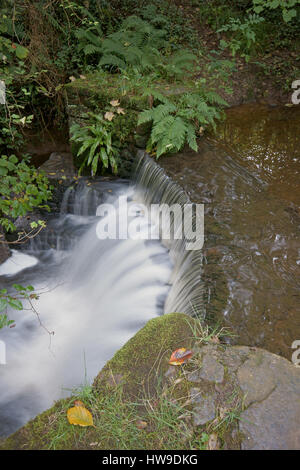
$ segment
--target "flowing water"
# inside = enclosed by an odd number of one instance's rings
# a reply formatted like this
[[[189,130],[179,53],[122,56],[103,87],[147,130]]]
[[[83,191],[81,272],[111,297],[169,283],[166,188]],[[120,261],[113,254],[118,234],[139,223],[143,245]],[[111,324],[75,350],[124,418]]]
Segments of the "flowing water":
[[[25,249],[15,251],[12,258],[0,266],[0,285],[8,288],[14,283],[34,285],[41,295],[35,305],[45,330],[31,310],[10,313],[16,322],[16,328],[0,330],[0,339],[7,343],[7,365],[0,365],[0,436],[8,434],[51,405],[53,400],[70,393],[70,389],[94,378],[108,358],[148,320],[160,314],[178,311],[192,314],[196,311],[206,317],[216,319],[231,328],[236,335],[236,343],[262,347],[291,359],[291,343],[300,337],[300,248],[299,244],[300,224],[300,152],[297,112],[293,109],[274,110],[249,106],[236,109],[219,131],[222,142],[204,142],[197,153],[189,151],[160,159],[160,167],[151,159],[142,157],[136,169],[134,185],[124,181],[84,181],[67,189],[62,203],[60,215],[52,215],[47,229]],[[123,217],[125,209],[119,201],[125,194],[129,200],[145,203],[189,204],[191,200],[205,205],[205,243],[202,251],[186,251],[186,240],[99,240],[95,234],[99,217],[95,214],[100,203],[111,203]]]
[[[166,172],[186,190],[192,201],[205,204],[205,228],[204,257],[205,307],[206,315],[231,328],[236,337],[235,343],[262,347],[291,359],[293,342],[300,339],[300,137],[299,129],[300,119],[300,107],[273,108],[262,106],[248,105],[230,109],[226,121],[218,130],[218,141],[203,142],[198,152],[184,151],[179,154],[162,158],[159,162]]]
[[[177,239],[98,239],[99,205],[110,204],[110,208],[101,220],[107,223],[117,214],[118,228],[123,229],[122,224],[138,221],[141,232],[149,233],[149,224],[159,225],[158,220],[148,220],[139,209],[135,216],[128,215],[127,202],[148,207],[152,204],[191,204],[181,187],[170,180],[153,160],[141,153],[133,182],[100,180],[96,181],[83,180],[79,184],[75,183],[66,190],[61,206],[60,215],[52,215],[45,231],[31,241],[30,247],[14,252],[12,257],[0,267],[0,286],[10,288],[15,282],[24,286],[33,285],[40,295],[34,306],[39,317],[31,310],[9,312],[16,322],[16,328],[0,331],[0,338],[5,341],[7,349],[7,365],[1,366],[0,399],[0,435],[8,435],[31,418],[51,405],[54,399],[70,394],[70,389],[86,382],[90,383],[110,357],[151,318],[166,313],[177,311],[193,314],[195,310],[200,314],[203,309],[202,251],[186,250],[186,244],[192,237]],[[177,220],[172,219],[174,231]]]
[[[126,181],[103,181],[92,183],[85,181],[76,189],[72,186],[66,191],[59,217],[53,217],[43,235],[36,238],[26,250],[14,251],[12,258],[0,266],[1,287],[8,287],[15,283],[34,286],[40,294],[39,300],[34,303],[43,325],[53,336],[40,326],[36,315],[30,310],[9,313],[16,322],[16,328],[1,330],[1,338],[6,344],[7,364],[0,366],[0,435],[8,435],[31,418],[51,405],[53,400],[70,393],[68,389],[93,380],[104,364],[128,339],[150,319],[163,313],[165,299],[168,292],[172,266],[167,250],[159,240],[99,240],[96,235],[96,226],[99,220],[95,213],[100,203],[111,203],[120,213],[125,209],[119,206],[119,195],[126,195],[130,201],[135,197],[134,190]]]

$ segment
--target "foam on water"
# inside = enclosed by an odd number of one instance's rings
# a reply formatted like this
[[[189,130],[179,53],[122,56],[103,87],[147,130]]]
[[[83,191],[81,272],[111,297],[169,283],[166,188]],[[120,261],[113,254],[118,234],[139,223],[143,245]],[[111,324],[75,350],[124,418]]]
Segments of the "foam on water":
[[[80,385],[86,381],[91,383],[106,361],[141,327],[150,319],[163,313],[164,301],[168,292],[172,266],[167,250],[159,240],[150,241],[140,240],[101,240],[97,237],[96,229],[99,218],[95,216],[99,202],[117,203],[120,194],[133,198],[135,194],[126,182],[105,182],[95,183],[93,189],[85,182],[75,189],[69,189],[66,194],[60,218],[51,222],[42,236],[34,240],[28,253],[14,252],[10,261],[1,266],[1,285],[8,288],[14,283],[34,286],[41,294],[39,300],[34,303],[43,324],[54,335],[49,335],[39,324],[37,317],[31,310],[13,311],[8,314],[16,321],[16,328],[0,330],[0,339],[6,342],[7,364],[0,366],[0,435],[8,435],[31,418],[51,405],[55,399],[70,393],[70,389]],[[14,267],[22,270],[18,272]]]

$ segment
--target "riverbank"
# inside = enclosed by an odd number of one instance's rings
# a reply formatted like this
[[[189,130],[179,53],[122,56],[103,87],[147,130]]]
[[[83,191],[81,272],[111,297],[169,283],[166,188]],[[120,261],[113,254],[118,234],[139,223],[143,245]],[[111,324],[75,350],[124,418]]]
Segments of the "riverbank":
[[[210,331],[196,320],[182,314],[173,313],[151,320],[109,361],[96,378],[92,387],[86,387],[68,399],[60,400],[50,409],[37,417],[1,444],[0,449],[95,449],[195,449],[296,449],[300,448],[299,421],[299,402],[300,370],[286,360],[261,349],[244,347],[230,347],[222,342],[223,331]],[[68,423],[66,412],[79,398],[91,412],[94,420],[94,427],[81,428]],[[180,346],[193,350],[194,355],[184,366],[170,366],[168,362],[172,352]]]

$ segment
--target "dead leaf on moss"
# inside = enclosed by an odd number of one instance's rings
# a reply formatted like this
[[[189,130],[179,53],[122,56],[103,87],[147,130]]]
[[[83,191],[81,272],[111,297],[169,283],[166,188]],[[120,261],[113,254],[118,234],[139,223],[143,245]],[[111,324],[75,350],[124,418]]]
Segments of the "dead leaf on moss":
[[[67,410],[67,417],[70,424],[77,425],[84,427],[90,426],[94,426],[92,414],[83,406],[82,402],[78,400],[78,401],[75,402],[75,406]]]
[[[174,365],[181,365],[185,363],[189,359],[192,357],[193,353],[192,351],[188,350],[185,348],[180,348],[176,350],[172,353],[172,354],[169,361],[169,364]]]
[[[123,108],[119,107],[117,109],[117,113],[120,114],[124,115],[125,114],[125,110]]]

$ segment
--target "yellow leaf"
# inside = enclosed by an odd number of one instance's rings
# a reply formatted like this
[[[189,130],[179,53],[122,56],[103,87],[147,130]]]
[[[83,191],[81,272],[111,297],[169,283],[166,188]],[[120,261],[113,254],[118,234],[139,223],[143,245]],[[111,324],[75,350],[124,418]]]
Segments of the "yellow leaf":
[[[116,100],[114,100],[110,101],[110,104],[115,107],[120,105],[120,103],[118,99]]]
[[[125,112],[124,109],[120,107],[117,108],[117,113],[119,114],[123,114],[124,116]]]
[[[136,427],[141,430],[146,428],[148,425],[149,424],[145,421],[140,420],[136,421]]]
[[[112,121],[113,117],[114,117],[114,113],[112,112],[106,112],[104,116],[105,119],[111,121]]]
[[[79,406],[77,405],[67,410],[67,417],[70,424],[77,425],[84,427],[89,426],[94,426],[92,414],[83,406]]]

